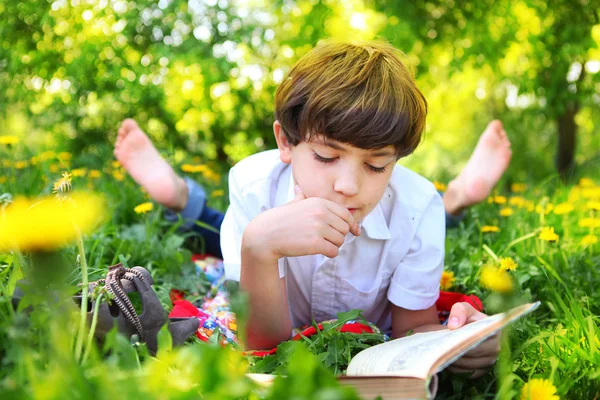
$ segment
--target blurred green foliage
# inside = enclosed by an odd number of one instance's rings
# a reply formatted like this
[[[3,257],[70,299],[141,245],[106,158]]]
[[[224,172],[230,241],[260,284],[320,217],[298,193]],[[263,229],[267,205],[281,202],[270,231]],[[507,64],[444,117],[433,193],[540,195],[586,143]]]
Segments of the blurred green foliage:
[[[0,4],[0,134],[15,134],[37,149],[58,148],[89,156],[101,165],[120,122],[127,117],[135,117],[160,147],[173,154],[177,148],[214,162],[224,170],[248,154],[275,146],[271,131],[274,89],[294,62],[321,39],[388,39],[407,54],[430,105],[427,140],[406,163],[431,178],[457,173],[480,134],[490,118],[502,118],[516,151],[509,177],[513,180],[544,177],[555,170],[552,154],[558,148],[558,168],[563,173],[571,167],[571,152],[579,165],[598,158],[600,143],[599,127],[600,51],[599,0],[542,0],[457,2],[453,0],[386,1],[248,0],[133,1],[113,0],[45,0],[15,1],[3,0]]]

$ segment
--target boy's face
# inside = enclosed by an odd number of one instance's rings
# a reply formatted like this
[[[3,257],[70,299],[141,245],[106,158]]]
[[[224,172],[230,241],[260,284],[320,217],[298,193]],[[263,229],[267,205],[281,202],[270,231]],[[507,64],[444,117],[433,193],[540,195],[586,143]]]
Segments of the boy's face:
[[[292,171],[295,182],[300,188],[306,197],[317,197],[329,200],[349,209],[353,214],[356,221],[362,221],[375,207],[380,201],[389,182],[396,160],[396,154],[394,146],[390,145],[382,149],[370,150],[355,147],[343,142],[339,142],[329,139],[325,142],[323,136],[317,135],[308,142],[301,142],[294,147],[289,144],[277,120],[274,125],[274,130],[280,153],[281,161],[292,164]]]

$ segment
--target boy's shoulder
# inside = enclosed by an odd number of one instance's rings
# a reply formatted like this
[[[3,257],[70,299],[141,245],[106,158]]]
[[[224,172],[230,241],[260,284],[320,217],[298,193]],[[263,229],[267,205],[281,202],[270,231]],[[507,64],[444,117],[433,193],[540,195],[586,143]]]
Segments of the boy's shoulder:
[[[433,198],[439,195],[433,183],[417,173],[401,165],[395,164],[389,186],[394,194],[395,201],[402,203],[402,205],[421,210],[425,209]]]
[[[280,158],[279,152],[276,148],[275,150],[269,150],[254,154],[243,159],[230,169],[230,180],[235,181],[237,187],[240,191],[247,187],[257,184],[266,183],[271,180],[279,178],[281,174],[288,166],[288,164],[283,163]]]

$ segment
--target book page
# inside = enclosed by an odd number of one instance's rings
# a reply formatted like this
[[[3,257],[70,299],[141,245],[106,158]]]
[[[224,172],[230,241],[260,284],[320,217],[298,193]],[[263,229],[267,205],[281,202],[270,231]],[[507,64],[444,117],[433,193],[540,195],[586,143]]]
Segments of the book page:
[[[538,307],[539,302],[518,307],[505,314],[497,314],[464,326],[455,330],[443,330],[416,334],[371,347],[358,353],[352,360],[347,370],[347,375],[352,376],[401,376],[425,379],[433,372],[434,373],[442,369],[457,358],[511,321]],[[435,371],[430,370],[444,354],[449,353],[460,345],[470,340],[474,343],[456,356],[444,363]]]

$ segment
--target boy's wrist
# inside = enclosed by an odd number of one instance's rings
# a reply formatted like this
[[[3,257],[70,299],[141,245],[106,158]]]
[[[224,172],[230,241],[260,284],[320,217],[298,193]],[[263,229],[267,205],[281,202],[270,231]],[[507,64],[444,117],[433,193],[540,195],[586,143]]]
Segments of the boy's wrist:
[[[268,262],[277,261],[280,257],[275,254],[269,244],[268,235],[266,232],[261,232],[259,228],[263,225],[252,223],[256,221],[252,221],[245,229],[242,239],[242,256],[250,257],[254,260],[261,262]]]

